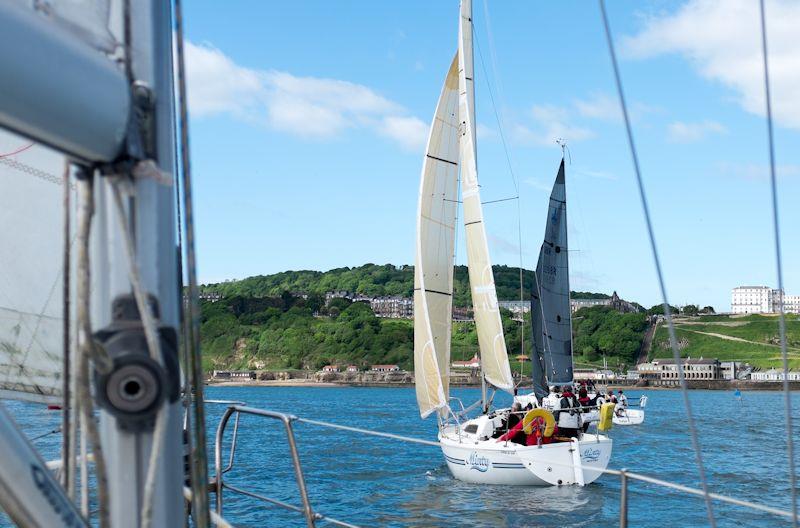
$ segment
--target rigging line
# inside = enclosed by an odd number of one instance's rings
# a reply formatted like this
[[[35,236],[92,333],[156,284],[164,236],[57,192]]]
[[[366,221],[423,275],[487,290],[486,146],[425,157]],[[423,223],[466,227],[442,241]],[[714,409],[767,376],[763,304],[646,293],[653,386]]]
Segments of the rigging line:
[[[515,200],[519,200],[519,196],[514,196],[512,197],[505,198],[501,199],[498,199],[481,202],[482,205],[490,204],[509,201]]]
[[[35,145],[33,142],[25,146],[19,148],[11,152],[3,154],[0,154],[0,158],[4,158],[13,156],[25,151],[29,149]]]
[[[765,0],[759,0],[764,74],[768,144],[770,168],[770,180],[777,277],[780,299],[779,308],[779,327],[783,369],[784,373],[783,386],[785,405],[787,440],[787,452],[793,516],[792,521],[794,528],[798,527],[798,514],[796,480],[793,439],[793,432],[791,408],[791,398],[788,375],[789,369],[787,348],[783,285],[782,256],[780,238],[774,139],[768,61],[767,34],[765,15]]]
[[[470,21],[473,26],[473,37],[483,72],[492,107],[498,126],[499,132],[505,155],[508,167],[516,193],[519,194],[519,188],[515,173],[514,173],[509,151],[503,130],[503,128],[489,80],[478,38],[474,29],[474,23]]]
[[[71,190],[69,185],[70,181],[70,161],[64,161],[63,223],[64,235],[63,254],[63,336],[62,395],[63,400],[61,429],[66,432],[62,438],[62,448],[61,459],[62,463],[61,482],[65,489],[72,489],[72,468],[69,462],[72,452],[71,439],[68,433],[71,419],[70,408],[70,384],[71,380],[70,349],[70,328],[71,324],[70,315],[70,251],[71,247],[70,230],[70,214]]]
[[[181,167],[183,180],[183,207],[184,215],[187,277],[189,297],[185,312],[188,330],[186,338],[192,364],[188,370],[191,388],[195,391],[192,409],[193,415],[191,434],[188,435],[192,461],[190,475],[190,484],[193,494],[192,511],[194,523],[198,528],[207,528],[210,524],[205,426],[205,413],[203,405],[203,371],[199,347],[200,339],[199,324],[200,324],[194,232],[194,211],[192,197],[189,129],[185,72],[182,0],[174,0],[175,42],[175,50],[177,61],[177,90],[179,117]]]
[[[683,370],[674,326],[668,300],[664,278],[658,253],[647,199],[644,189],[636,148],[624,93],[604,0],[598,0],[605,34],[613,69],[616,87],[625,123],[628,142],[634,168],[636,179],[650,244],[664,305],[664,314],[668,324],[670,342],[679,378],[693,446],[710,526],[714,528],[716,524],[711,499],[708,488],[699,441],[689,399],[686,380]]]
[[[77,217],[77,231],[78,241],[76,289],[77,293],[77,319],[79,326],[79,350],[75,381],[76,389],[76,400],[79,404],[81,415],[81,435],[85,434],[92,445],[95,458],[95,483],[99,508],[98,523],[101,528],[110,527],[108,484],[105,457],[102,447],[100,435],[94,418],[93,401],[91,391],[91,382],[89,374],[89,360],[94,359],[96,368],[107,374],[110,366],[108,358],[101,354],[93,340],[90,313],[91,290],[90,245],[91,226],[94,213],[94,173],[89,169],[81,167],[78,181],[80,206]]]
[[[55,434],[59,433],[62,429],[60,426],[49,431],[36,436],[29,439],[31,441],[35,441],[53,434]]]
[[[510,158],[510,154],[503,130],[503,127],[488,77],[483,57],[478,38],[474,29],[474,22],[470,19],[473,29],[473,37],[478,53],[493,110],[497,123],[508,167],[516,193],[517,207],[517,224],[519,257],[520,299],[521,303],[524,303],[524,282],[521,219],[521,204],[519,187],[516,176],[513,170],[513,165]],[[523,310],[520,326],[520,338],[521,354],[524,354],[524,312]],[[485,2],[483,7],[487,17],[487,34],[489,35],[490,49],[490,53],[493,59],[492,41],[488,26],[488,8]],[[495,79],[499,83],[495,68],[493,62],[493,70],[495,70]]]

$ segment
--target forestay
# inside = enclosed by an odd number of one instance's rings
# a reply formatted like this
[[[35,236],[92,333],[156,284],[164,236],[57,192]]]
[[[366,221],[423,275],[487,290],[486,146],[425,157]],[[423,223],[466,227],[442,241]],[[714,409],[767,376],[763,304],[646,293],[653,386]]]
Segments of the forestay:
[[[455,57],[446,78],[433,120],[427,145],[420,185],[417,228],[417,245],[415,267],[414,313],[414,357],[417,400],[422,418],[448,405],[450,349],[451,334],[454,242],[457,207],[458,147],[458,63]]]
[[[474,314],[480,350],[482,371],[486,381],[500,389],[512,392],[514,386],[505,343],[483,219],[477,172],[474,102],[474,76],[472,38],[471,0],[463,0],[461,4],[459,54],[459,126],[462,193],[468,267]]]
[[[566,198],[564,163],[563,158],[550,196],[544,239],[537,264],[531,309],[534,341],[536,355],[534,359],[534,384],[538,396],[547,391],[546,381],[552,384],[572,383],[573,379],[573,371],[570,306]]]
[[[4,191],[0,195],[0,316],[0,396],[46,402],[60,402],[62,389],[61,375],[63,348],[63,183],[64,159],[61,155],[6,132],[0,132],[0,185]]]

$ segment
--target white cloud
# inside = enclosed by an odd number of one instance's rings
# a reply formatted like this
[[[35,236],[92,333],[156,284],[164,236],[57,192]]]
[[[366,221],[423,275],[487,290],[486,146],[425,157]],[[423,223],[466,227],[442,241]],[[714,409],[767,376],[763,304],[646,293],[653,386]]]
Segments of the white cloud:
[[[717,164],[718,171],[726,176],[732,176],[746,180],[759,181],[764,181],[770,178],[770,170],[768,165],[749,163],[737,164],[726,162]],[[778,179],[793,178],[800,176],[800,166],[791,164],[785,164],[776,166],[776,175]]]
[[[717,122],[707,120],[702,122],[690,123],[677,121],[669,124],[667,129],[669,140],[678,143],[691,143],[700,141],[713,134],[724,134],[728,132],[727,128]]]
[[[548,183],[543,182],[538,179],[533,177],[529,177],[522,180],[522,182],[538,190],[543,191],[549,193],[552,189],[552,182],[548,184]]]
[[[597,119],[610,120],[622,120],[622,115],[618,100],[611,97],[605,94],[594,94],[588,99],[574,101],[575,108],[581,116]]]
[[[405,148],[413,151],[423,149],[428,132],[428,125],[416,117],[406,117],[390,116],[383,119],[382,125],[379,130],[383,135],[392,139],[399,143]]]
[[[703,77],[720,82],[735,92],[738,102],[745,111],[758,115],[765,114],[763,67],[758,2],[750,0],[690,0],[674,13],[650,18],[640,33],[622,40],[622,48],[626,56],[633,58],[646,58],[666,54],[679,54],[688,59]],[[800,25],[800,3],[788,0],[774,0],[766,4],[770,70],[774,114],[778,123],[793,128],[800,128],[800,41],[797,37],[797,29]]]
[[[617,122],[621,122],[623,118],[622,111],[618,99],[607,94],[599,93],[592,93],[588,99],[577,99],[572,102],[579,115],[586,118]],[[646,114],[662,111],[661,109],[645,104],[639,101],[629,102],[629,115],[632,121],[636,121],[640,119]]]
[[[574,167],[575,168],[570,168],[569,172],[575,175],[580,176],[584,176],[595,179],[614,181],[619,179],[616,175],[602,171],[598,171]]]
[[[549,105],[534,105],[531,109],[530,113],[533,123],[533,127],[520,123],[513,124],[511,130],[512,136],[517,143],[545,146],[554,145],[557,139],[565,139],[568,143],[581,141],[594,137],[594,133],[586,128],[570,124],[570,110],[564,107]]]
[[[476,129],[476,135],[478,139],[488,139],[493,138],[497,136],[497,132],[493,129],[485,125],[478,123]]]
[[[186,46],[190,112],[194,116],[207,116],[225,114],[247,121],[266,124],[272,128],[303,137],[324,138],[334,137],[347,129],[367,129],[378,133],[397,142],[404,148],[419,148],[424,142],[428,128],[422,121],[409,115],[402,106],[380,95],[367,86],[336,79],[296,76],[283,71],[251,69],[238,65],[221,51],[210,45],[187,42]]]
[[[220,51],[209,45],[197,45],[186,41],[186,65],[189,89],[188,98],[191,113],[196,116],[203,116],[224,113],[230,113],[238,116],[245,115],[248,109],[261,103],[264,95],[263,77],[257,72],[237,65]]]

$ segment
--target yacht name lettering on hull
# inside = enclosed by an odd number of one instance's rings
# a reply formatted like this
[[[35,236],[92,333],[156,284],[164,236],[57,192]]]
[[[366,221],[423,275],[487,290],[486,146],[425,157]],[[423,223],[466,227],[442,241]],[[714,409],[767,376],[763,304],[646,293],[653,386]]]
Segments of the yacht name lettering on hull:
[[[479,455],[477,452],[473,451],[470,455],[466,462],[468,466],[472,469],[482,472],[488,471],[491,467],[491,461],[486,457]]]
[[[581,459],[586,462],[595,462],[599,460],[600,456],[600,450],[592,448],[586,448],[581,455]]]

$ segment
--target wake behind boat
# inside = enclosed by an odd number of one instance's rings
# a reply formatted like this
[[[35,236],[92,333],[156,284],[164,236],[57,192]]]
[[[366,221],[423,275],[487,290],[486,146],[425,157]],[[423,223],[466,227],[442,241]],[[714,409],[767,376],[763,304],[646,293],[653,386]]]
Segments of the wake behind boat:
[[[415,332],[415,374],[417,398],[422,419],[435,413],[439,421],[439,439],[447,465],[457,479],[478,484],[539,485],[585,484],[593,482],[607,466],[612,452],[612,440],[600,434],[588,434],[583,428],[577,402],[570,408],[553,413],[540,407],[541,399],[549,393],[547,383],[573,383],[567,244],[565,175],[563,158],[551,193],[546,233],[540,254],[532,300],[532,320],[536,356],[534,360],[534,393],[527,397],[528,408],[524,413],[519,405],[490,413],[491,402],[487,395],[488,384],[513,395],[516,391],[509,364],[487,244],[477,175],[472,40],[472,0],[461,0],[458,52],[449,69],[432,123],[422,170],[419,200],[414,294]],[[456,414],[449,406],[449,375],[452,320],[453,262],[458,197],[459,167],[469,275],[479,345],[482,386],[481,416],[461,423],[466,411]],[[598,429],[610,428],[612,403],[602,409]]]

